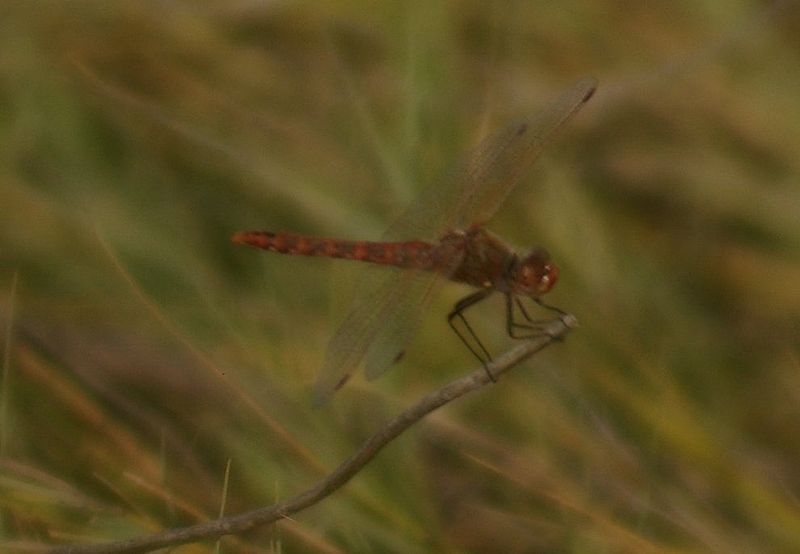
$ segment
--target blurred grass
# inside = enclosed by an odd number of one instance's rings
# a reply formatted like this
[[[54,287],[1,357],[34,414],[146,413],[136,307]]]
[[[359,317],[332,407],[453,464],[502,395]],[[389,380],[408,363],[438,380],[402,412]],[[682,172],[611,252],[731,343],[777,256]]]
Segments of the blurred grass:
[[[545,245],[562,266],[562,280],[549,301],[577,314],[582,325],[565,344],[553,347],[481,395],[455,403],[391,446],[343,491],[276,527],[223,541],[223,551],[570,552],[788,552],[800,550],[800,362],[800,211],[799,12],[793,2],[569,3],[131,3],[8,3],[0,19],[0,309],[5,348],[0,469],[0,544],[4,551],[33,551],[53,542],[113,540],[213,518],[219,512],[226,462],[232,460],[226,514],[254,508],[302,491],[351,452],[386,416],[472,363],[442,321],[450,302],[465,291],[454,286],[435,307],[403,366],[375,384],[353,383],[330,408],[310,410],[308,391],[336,319],[328,307],[343,295],[333,262],[273,256],[235,248],[227,241],[232,231],[262,228],[361,238],[373,238],[420,188],[434,182],[459,153],[510,118],[534,112],[582,74],[595,74],[602,89],[515,192],[490,227],[522,247]],[[482,332],[501,349],[500,302],[479,308]],[[213,545],[180,548],[180,552],[210,551]]]

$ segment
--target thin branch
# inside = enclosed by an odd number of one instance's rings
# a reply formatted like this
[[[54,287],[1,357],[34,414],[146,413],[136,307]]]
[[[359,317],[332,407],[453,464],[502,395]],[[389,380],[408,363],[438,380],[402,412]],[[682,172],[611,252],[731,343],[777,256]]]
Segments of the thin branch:
[[[239,533],[272,523],[315,504],[343,486],[354,476],[385,446],[407,429],[433,411],[457,398],[492,383],[484,367],[480,367],[468,374],[451,382],[429,394],[388,422],[361,446],[359,450],[313,487],[291,499],[238,515],[226,517],[205,523],[183,528],[174,529],[157,534],[104,544],[63,546],[50,550],[51,554],[125,554],[147,552],[155,549],[209,539],[215,539],[225,535]],[[565,315],[543,326],[543,334],[524,341],[488,364],[488,369],[496,378],[555,341],[562,340],[578,323],[572,315]]]

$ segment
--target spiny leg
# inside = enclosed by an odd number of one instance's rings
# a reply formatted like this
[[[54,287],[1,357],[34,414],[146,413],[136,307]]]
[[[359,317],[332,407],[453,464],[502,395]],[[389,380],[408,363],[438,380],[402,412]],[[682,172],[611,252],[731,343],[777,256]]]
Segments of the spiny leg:
[[[465,310],[485,298],[494,291],[491,289],[482,289],[463,298],[457,302],[453,310],[448,315],[448,323],[453,331],[457,335],[470,351],[483,365],[488,377],[492,382],[496,382],[494,375],[489,371],[487,363],[492,359],[489,353],[480,340],[463,314]],[[453,321],[456,318],[460,319],[468,333],[479,347],[480,353],[473,346],[456,326]]]
[[[516,339],[526,339],[540,335],[545,324],[551,321],[548,319],[536,319],[532,318],[524,306],[520,298],[512,293],[506,293],[506,310],[507,332],[510,337]],[[546,308],[557,312],[563,317],[566,313],[557,308],[544,304],[537,297],[534,301]],[[525,320],[525,323],[516,321],[514,314],[515,312],[515,305]],[[526,333],[518,333],[518,330],[530,331]]]
[[[569,314],[563,310],[557,307],[548,304],[542,301],[541,298],[536,298],[535,302],[545,309],[556,312],[563,323],[569,315]],[[563,340],[563,337],[554,337],[553,335],[549,335],[556,340]]]
[[[560,316],[568,316],[567,312],[564,311],[557,307],[550,305],[546,303],[540,298],[533,299],[537,304],[546,309],[552,311],[556,312]]]
[[[510,293],[506,293],[505,297],[506,309],[506,322],[507,334],[514,339],[522,339],[531,338],[537,335],[540,331],[542,321],[538,321],[531,318],[518,297]],[[527,323],[521,323],[516,321],[515,316],[515,305],[523,316]],[[518,330],[524,330],[529,332],[519,334]]]

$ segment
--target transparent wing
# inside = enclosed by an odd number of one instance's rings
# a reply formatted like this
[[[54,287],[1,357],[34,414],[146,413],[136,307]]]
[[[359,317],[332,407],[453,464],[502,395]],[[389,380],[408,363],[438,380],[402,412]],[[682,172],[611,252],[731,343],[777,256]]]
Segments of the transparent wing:
[[[522,120],[487,138],[472,152],[463,158],[438,186],[428,187],[384,235],[384,240],[405,239],[438,239],[448,229],[464,229],[472,225],[485,223],[496,211],[522,175],[561,128],[593,94],[596,84],[594,79],[586,78],[576,83],[546,109],[535,117]],[[413,270],[394,271],[378,268],[366,268],[356,285],[356,295],[348,313],[329,344],[323,368],[315,386],[315,405],[323,403],[348,380],[366,355],[366,376],[373,379],[387,370],[402,354],[417,328],[425,308],[433,298],[443,275],[447,276],[460,260],[460,256],[453,252],[447,264],[440,265],[439,273]]]
[[[366,375],[371,379],[382,374],[401,358],[406,346],[412,339],[425,308],[431,301],[442,280],[442,275],[438,272],[415,270],[393,270],[373,267],[363,272],[356,285],[356,296],[345,318],[329,343],[323,367],[315,384],[314,403],[318,405],[325,403],[352,375],[366,355]]]
[[[595,78],[587,77],[574,84],[550,105],[535,116],[517,121],[499,132],[484,139],[474,150],[463,157],[437,186],[427,188],[386,233],[386,239],[437,239],[445,230],[464,229],[474,224],[485,224],[498,209],[523,174],[539,156],[544,148],[592,96],[597,86]]]
[[[403,357],[406,348],[413,338],[420,326],[423,315],[443,283],[444,279],[441,273],[433,272],[415,272],[410,278],[410,283],[401,301],[391,307],[383,317],[376,335],[368,348],[365,360],[365,374],[368,380],[376,379],[388,370]]]

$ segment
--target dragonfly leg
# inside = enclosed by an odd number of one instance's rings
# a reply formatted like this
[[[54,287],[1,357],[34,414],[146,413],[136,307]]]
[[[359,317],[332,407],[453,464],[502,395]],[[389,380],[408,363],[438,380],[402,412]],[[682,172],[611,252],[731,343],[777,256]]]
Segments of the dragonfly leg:
[[[458,301],[453,309],[447,317],[448,323],[453,331],[467,347],[470,351],[483,365],[489,378],[492,382],[496,382],[496,379],[487,366],[487,362],[491,360],[491,356],[476,334],[467,320],[464,316],[463,312],[468,308],[485,298],[494,291],[491,289],[482,289],[465,297]],[[453,320],[457,318],[461,321],[467,333],[477,345],[478,349],[474,347],[463,333],[455,325]]]
[[[540,298],[536,298],[534,301],[539,305],[544,308],[548,310],[556,312],[560,316],[568,316],[567,312],[564,311],[557,307],[550,305],[546,303]]]
[[[506,296],[506,310],[507,332],[510,337],[516,339],[523,339],[532,338],[541,334],[545,325],[552,320],[546,319],[534,319],[530,315],[519,297],[508,293]],[[539,299],[535,299],[536,302],[546,308],[558,312],[562,317],[566,313],[557,308],[542,303]],[[518,310],[526,322],[518,322],[515,317],[515,311]]]

